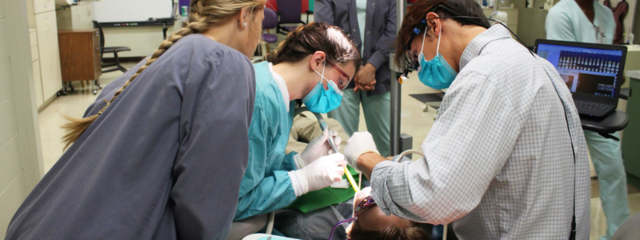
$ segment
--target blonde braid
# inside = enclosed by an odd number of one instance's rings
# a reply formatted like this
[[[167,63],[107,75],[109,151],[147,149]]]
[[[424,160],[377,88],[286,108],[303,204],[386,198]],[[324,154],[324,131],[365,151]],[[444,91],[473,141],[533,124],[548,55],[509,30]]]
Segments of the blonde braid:
[[[203,33],[212,26],[226,22],[232,16],[240,11],[243,7],[250,7],[251,12],[257,7],[262,7],[267,0],[192,0],[189,19],[185,26],[162,42],[159,47],[146,62],[114,95],[107,103],[105,107],[96,114],[88,117],[79,119],[68,116],[63,116],[70,122],[62,126],[67,132],[62,139],[65,144],[64,150],[78,139],[85,130],[94,122],[131,82],[135,80],[144,70],[166,52],[171,46],[184,37],[193,34]]]
[[[159,47],[146,62],[143,66],[139,68],[137,72],[124,84],[122,88],[115,92],[114,96],[108,101],[106,106],[98,113],[98,115],[102,114],[106,109],[125,88],[138,76],[149,66],[154,62],[170,48],[174,44],[179,40],[186,36],[196,33],[200,33],[204,31],[208,28],[205,22],[206,18],[197,17],[198,22],[192,22],[188,23],[186,27],[173,34],[167,39],[163,41]]]

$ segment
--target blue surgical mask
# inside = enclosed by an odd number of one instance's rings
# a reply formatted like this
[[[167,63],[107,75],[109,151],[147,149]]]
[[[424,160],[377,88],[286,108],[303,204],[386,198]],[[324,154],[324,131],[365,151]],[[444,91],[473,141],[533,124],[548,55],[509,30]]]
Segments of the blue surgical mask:
[[[323,66],[322,74],[314,70],[317,74],[321,76],[321,79],[308,95],[304,97],[302,101],[305,105],[311,112],[320,113],[326,113],[335,109],[341,104],[342,96],[342,92],[334,82],[324,77],[325,66]],[[328,82],[328,90],[324,90],[323,81],[324,80]]]
[[[441,34],[439,35],[437,47],[437,53],[435,57],[431,61],[426,61],[423,53],[424,43],[426,36],[426,29],[423,37],[422,48],[418,56],[420,67],[418,70],[418,76],[420,81],[427,86],[436,89],[444,89],[449,87],[455,79],[457,75],[457,73],[448,63],[442,56],[439,52],[439,47]],[[440,34],[442,28],[440,28]]]

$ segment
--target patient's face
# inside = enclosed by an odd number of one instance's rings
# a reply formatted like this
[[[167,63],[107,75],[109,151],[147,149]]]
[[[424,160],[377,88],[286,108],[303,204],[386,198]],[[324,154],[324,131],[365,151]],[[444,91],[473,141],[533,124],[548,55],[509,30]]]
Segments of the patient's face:
[[[369,230],[382,230],[388,227],[393,226],[400,228],[407,228],[412,227],[412,222],[409,220],[403,219],[394,215],[386,216],[378,206],[374,206],[367,209],[361,210],[358,213],[358,219],[349,226],[346,230],[347,235],[349,236],[353,224],[358,224],[359,227]],[[370,196],[372,188],[368,187],[357,193],[354,202],[353,210],[355,211],[357,205],[366,197]]]

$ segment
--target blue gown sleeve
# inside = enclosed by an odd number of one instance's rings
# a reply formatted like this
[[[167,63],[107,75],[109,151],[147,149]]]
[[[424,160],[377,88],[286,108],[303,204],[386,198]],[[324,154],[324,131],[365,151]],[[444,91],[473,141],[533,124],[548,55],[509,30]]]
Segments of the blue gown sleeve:
[[[264,112],[259,108],[255,108],[250,130],[249,140],[250,142],[250,164],[249,169],[244,177],[234,221],[254,216],[268,213],[272,211],[284,208],[293,202],[296,198],[291,181],[288,174],[289,170],[293,164],[292,153],[288,154],[281,162],[278,166],[269,166],[267,160],[270,156],[270,150],[273,145],[273,136],[270,123]],[[251,176],[265,173],[259,168],[274,169],[264,176]],[[254,185],[253,179],[262,179]],[[252,172],[252,168],[258,170]],[[281,161],[273,160],[276,163]]]
[[[241,220],[253,216],[260,215],[284,208],[291,204],[296,198],[288,172],[288,171],[277,170],[273,172],[273,175],[268,177],[263,178],[257,186],[239,199],[238,206],[234,220],[235,221]]]
[[[282,170],[290,171],[297,170],[294,162],[294,158],[293,157],[298,153],[294,151],[292,151],[284,156],[284,160],[282,166]]]
[[[296,170],[298,170],[294,162],[294,158],[293,157],[298,153],[294,151],[291,151],[291,152],[285,155],[283,163],[283,170],[291,171]],[[292,128],[295,111],[295,104],[293,100],[290,104],[289,121],[291,124],[291,126],[287,128],[289,129],[289,134],[287,134],[287,139],[289,136]]]
[[[189,129],[180,138],[180,150],[171,173],[174,183],[170,193],[178,239],[225,239],[230,229],[239,194],[241,180],[247,166],[249,148],[248,131],[253,112],[255,89],[255,78],[252,66],[246,57],[240,54],[224,55],[218,53],[211,56],[210,62],[202,63],[202,67],[189,71],[210,71],[207,81],[197,81],[187,78],[185,82],[185,95],[195,95],[199,97],[186,99],[182,104],[181,127]],[[199,86],[187,86],[190,84],[199,84]]]

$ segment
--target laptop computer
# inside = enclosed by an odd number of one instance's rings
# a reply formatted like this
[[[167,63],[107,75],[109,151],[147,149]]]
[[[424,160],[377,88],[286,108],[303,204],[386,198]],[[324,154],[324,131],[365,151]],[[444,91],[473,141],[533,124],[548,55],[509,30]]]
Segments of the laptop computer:
[[[623,79],[623,72],[627,51],[626,46],[582,43],[538,39],[535,43],[534,52],[552,63],[569,88],[571,92],[579,114],[594,117],[605,117],[613,112],[617,107],[618,100],[620,89]]]

